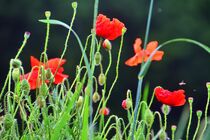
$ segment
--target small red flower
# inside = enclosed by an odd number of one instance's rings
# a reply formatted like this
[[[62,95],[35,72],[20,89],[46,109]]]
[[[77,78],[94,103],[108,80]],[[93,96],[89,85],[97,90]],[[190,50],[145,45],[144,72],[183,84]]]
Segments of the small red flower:
[[[56,58],[50,59],[50,60],[45,63],[47,64],[42,63],[37,59],[35,57],[31,56],[31,63],[32,71],[26,74],[21,76],[21,79],[25,78],[26,79],[27,79],[30,85],[30,89],[32,90],[40,87],[41,83],[41,79],[39,78],[38,74],[41,74],[41,71],[39,69],[40,66],[43,66],[45,70],[46,69],[50,69],[52,73],[54,76],[54,84],[58,84],[62,82],[66,78],[68,78],[68,75],[62,74],[64,70],[65,69],[61,66],[67,61],[64,59],[62,59],[61,62],[60,62],[60,58]],[[47,83],[50,82],[46,80],[45,82]],[[60,63],[60,67],[59,65],[59,61]],[[57,74],[56,71],[56,69],[57,70]],[[57,69],[58,68],[58,71]]]
[[[158,44],[158,42],[156,41],[152,41],[147,44],[146,50],[144,50],[141,48],[142,40],[140,38],[136,38],[135,43],[133,45],[135,55],[126,61],[125,64],[129,66],[136,66],[141,63],[142,63],[144,57],[144,62],[146,62],[150,56],[153,51],[157,48]],[[162,58],[164,54],[164,52],[162,51],[156,51],[156,52],[152,58],[152,60],[158,61],[162,60]]]
[[[171,91],[163,89],[162,87],[157,87],[154,89],[155,95],[158,101],[164,104],[171,106],[180,106],[184,105],[186,101],[185,96],[185,91],[183,90],[182,89],[171,92]]]
[[[131,99],[127,98],[128,99],[123,100],[121,106],[124,107],[122,108],[126,110],[130,109],[131,105],[132,107],[132,103]]]
[[[105,108],[101,108],[99,112],[101,112],[99,113],[106,116],[109,115],[110,111],[107,107],[103,107]]]
[[[114,40],[118,37],[122,35],[122,30],[124,26],[125,28],[125,25],[117,19],[115,18],[111,19],[113,20],[111,22],[109,17],[108,19],[105,15],[101,14],[100,14],[97,16],[96,23],[96,34],[99,36],[109,40]]]

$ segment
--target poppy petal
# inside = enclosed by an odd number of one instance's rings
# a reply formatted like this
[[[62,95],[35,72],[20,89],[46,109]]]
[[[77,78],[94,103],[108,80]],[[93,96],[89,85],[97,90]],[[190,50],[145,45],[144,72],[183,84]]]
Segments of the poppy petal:
[[[134,45],[133,43],[134,52],[135,54],[140,52],[141,51],[141,47],[142,41],[140,38],[136,38]]]
[[[30,59],[31,63],[31,67],[38,66],[42,63],[38,60],[38,59],[33,56],[31,56]]]
[[[152,41],[148,43],[146,49],[149,53],[151,53],[157,48],[158,44],[158,42],[156,41]]]

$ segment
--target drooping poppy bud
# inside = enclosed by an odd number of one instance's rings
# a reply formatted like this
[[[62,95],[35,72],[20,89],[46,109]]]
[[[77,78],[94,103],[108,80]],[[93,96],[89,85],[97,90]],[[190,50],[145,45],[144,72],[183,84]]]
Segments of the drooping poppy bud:
[[[95,65],[97,66],[101,64],[102,57],[101,56],[100,52],[96,52],[95,55]]]
[[[12,67],[15,68],[21,68],[19,67],[23,64],[22,63],[19,59],[11,59],[11,61],[10,62]]]
[[[49,80],[52,81],[50,80],[54,81],[54,77],[50,69],[48,68],[49,69],[45,70],[45,76],[46,80]]]
[[[162,130],[159,136],[159,140],[166,140],[167,139],[167,135],[165,131],[163,130]]]
[[[99,78],[98,76],[98,81],[99,85],[103,86],[105,84],[106,80],[106,75],[105,77],[104,73],[100,73]]]
[[[161,108],[161,110],[164,114],[168,115],[170,113],[171,109],[171,107],[167,105],[163,104]]]
[[[39,91],[40,89],[40,95],[43,95],[45,97],[47,95],[48,91],[48,87],[46,83],[43,83],[40,87]]]
[[[100,114],[105,116],[109,115],[110,111],[107,107],[102,108],[100,110]]]
[[[84,97],[83,96],[79,96],[79,97],[76,104],[78,106],[76,107],[81,107],[84,101]]]
[[[104,47],[107,51],[111,51],[112,47],[112,46],[111,42],[107,39],[106,38],[103,42],[102,47],[103,45],[103,49]]]
[[[131,105],[132,107],[132,103],[131,99],[127,98],[128,99],[123,100],[122,105],[122,107],[126,110],[130,109]]]
[[[150,127],[151,127],[154,121],[154,115],[152,111],[148,108],[149,109],[146,109],[144,116],[144,120],[145,120],[149,128]]]
[[[13,126],[14,122],[14,118],[13,118],[12,114],[6,114],[4,117],[4,121],[3,122],[5,130],[7,131]]]
[[[18,68],[14,68],[12,71],[12,78],[14,82],[15,82],[19,81],[20,77],[20,69]]]
[[[98,92],[94,92],[92,99],[94,103],[98,102],[100,100],[100,96]]]
[[[23,94],[28,94],[30,91],[30,86],[29,82],[25,79],[24,78],[21,82],[20,88],[22,93],[23,92],[25,93]]]

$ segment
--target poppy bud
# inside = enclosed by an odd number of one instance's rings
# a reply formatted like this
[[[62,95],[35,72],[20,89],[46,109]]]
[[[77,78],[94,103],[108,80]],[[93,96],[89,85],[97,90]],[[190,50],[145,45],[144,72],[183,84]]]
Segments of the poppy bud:
[[[108,51],[110,51],[112,49],[112,45],[110,41],[107,39],[106,38],[103,42],[102,47],[103,45],[103,49],[104,48]]]
[[[154,121],[154,116],[152,111],[148,108],[149,109],[146,109],[144,116],[144,118],[149,128],[150,127],[151,127]]]
[[[122,105],[122,107],[126,110],[128,110],[132,105],[132,103],[131,99],[127,98],[128,99],[123,100]]]
[[[76,9],[77,7],[77,2],[72,2],[72,8]]]
[[[172,125],[171,128],[172,131],[176,131],[177,127],[176,125]]]
[[[77,82],[75,87],[75,91],[80,93],[82,89],[83,85],[81,82]]]
[[[161,110],[164,114],[168,115],[170,113],[171,109],[171,107],[167,105],[163,104],[161,108]]]
[[[12,78],[14,82],[15,82],[19,81],[20,77],[20,72],[19,68],[14,68],[12,72]]]
[[[50,18],[51,14],[51,12],[49,11],[45,11],[45,14],[46,18]]]
[[[193,102],[193,97],[189,97],[188,100],[188,101],[191,105]]]
[[[206,85],[207,89],[210,90],[210,82],[207,82]]]
[[[85,86],[85,94],[90,95],[91,91],[91,85],[88,84],[86,88]]]
[[[201,118],[202,114],[202,111],[200,110],[199,109],[196,113],[198,118]]]
[[[43,83],[40,87],[39,92],[40,90],[40,95],[43,95],[45,97],[47,95],[48,91],[48,87],[46,83]]]
[[[99,78],[98,76],[98,81],[99,85],[103,86],[104,85],[106,81],[106,77],[105,77],[104,73],[100,73]]]
[[[30,91],[30,86],[29,82],[25,79],[24,78],[21,82],[20,88],[23,93],[24,91],[24,94],[28,94]]]
[[[107,107],[102,108],[100,110],[100,114],[105,116],[109,115],[110,111]]]
[[[27,39],[29,38],[31,33],[27,31],[24,33],[24,38]]]
[[[45,76],[47,80],[53,80],[54,82],[54,77],[50,69],[48,68],[49,69],[45,70]]]
[[[166,140],[167,139],[167,135],[165,131],[163,130],[162,130],[159,136],[159,140]]]
[[[12,115],[10,114],[6,114],[4,117],[4,121],[3,124],[4,122],[4,127],[7,132],[11,127],[12,127],[14,123],[14,119]]]
[[[82,106],[82,105],[84,101],[84,97],[83,96],[79,96],[79,97],[76,104],[78,108],[79,107]]]
[[[142,133],[140,133],[138,137],[138,140],[145,140],[146,139],[144,134]]]
[[[96,52],[95,55],[95,64],[96,66],[100,65],[102,58],[100,52]]]
[[[37,103],[40,108],[42,108],[45,104],[45,100],[43,96],[38,96],[37,99]]]
[[[18,59],[11,59],[11,61],[10,62],[13,68],[20,68],[20,67],[22,64],[22,62]]]
[[[98,102],[100,100],[100,96],[98,92],[94,92],[92,99],[94,103]]]

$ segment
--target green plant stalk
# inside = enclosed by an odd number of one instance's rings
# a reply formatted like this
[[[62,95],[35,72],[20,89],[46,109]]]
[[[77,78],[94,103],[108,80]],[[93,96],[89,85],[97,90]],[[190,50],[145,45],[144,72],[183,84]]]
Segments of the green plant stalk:
[[[166,131],[167,127],[167,115],[164,111],[164,131]]]
[[[189,102],[189,106],[190,110],[189,119],[187,129],[186,136],[186,140],[190,139],[189,138],[189,133],[192,119],[192,102]]]
[[[208,94],[207,101],[205,109],[205,118],[204,116],[205,122],[204,127],[202,131],[199,139],[202,139],[205,131],[207,127],[208,121],[208,110],[210,98],[210,88],[208,88]]]
[[[195,132],[193,136],[193,140],[195,140],[199,129],[200,127],[201,116],[198,116],[198,120],[197,125]]]
[[[0,101],[1,99],[1,98],[4,92],[8,81],[10,76],[11,76],[11,72],[12,68],[11,67],[11,63],[10,66],[9,71],[6,78],[6,79],[4,83],[4,85],[1,91],[0,96]],[[27,42],[28,38],[24,37],[24,39],[21,46],[16,55],[15,58],[16,60],[18,58],[23,50],[23,49],[25,46]]]
[[[172,140],[175,140],[175,130],[172,130]]]
[[[134,140],[134,132],[136,127],[136,123],[138,118],[137,117],[137,113],[139,105],[140,100],[141,98],[141,94],[143,79],[143,77],[140,77],[140,73],[139,71],[138,78],[138,85],[136,94],[136,98],[134,112],[134,117],[133,122],[131,128],[131,139]],[[150,4],[148,16],[146,28],[146,31],[145,36],[143,49],[147,48],[146,47],[146,46],[148,39],[150,26],[152,14],[153,5],[154,1],[152,0],[150,2]],[[142,63],[142,68],[141,66],[140,71],[142,70],[144,63]],[[143,57],[142,59],[144,59]],[[144,62],[143,60],[142,62]]]
[[[45,40],[45,44],[43,53],[46,54],[47,50],[48,43],[49,39],[50,25],[49,21],[49,17],[47,17],[46,21],[47,19],[47,27]],[[44,59],[45,61],[45,58]]]

